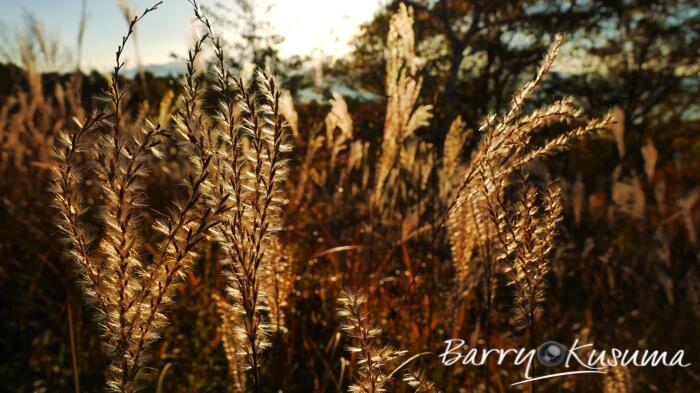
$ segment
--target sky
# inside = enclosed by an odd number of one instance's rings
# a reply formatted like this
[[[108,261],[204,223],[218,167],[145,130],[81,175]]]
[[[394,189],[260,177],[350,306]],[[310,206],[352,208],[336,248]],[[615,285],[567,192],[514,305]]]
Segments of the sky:
[[[303,55],[310,54],[340,57],[349,51],[348,42],[357,31],[361,24],[370,20],[385,0],[265,0],[273,6],[266,17],[277,33],[286,38],[280,48],[281,56]],[[157,11],[147,16],[139,25],[138,43],[144,65],[172,62],[171,52],[184,57],[192,36],[192,11],[187,0],[165,0]],[[82,0],[0,0],[0,25],[10,33],[22,27],[25,13],[31,11],[43,24],[46,32],[57,39],[66,48],[75,53]],[[115,0],[87,0],[87,11],[89,18],[85,33],[82,68],[104,70],[112,66],[115,50],[125,32],[126,24]],[[140,11],[152,5],[156,0],[126,0]],[[126,54],[132,65],[135,65],[133,46]],[[215,0],[198,0],[203,4],[213,4]],[[217,0],[231,5],[234,0]]]

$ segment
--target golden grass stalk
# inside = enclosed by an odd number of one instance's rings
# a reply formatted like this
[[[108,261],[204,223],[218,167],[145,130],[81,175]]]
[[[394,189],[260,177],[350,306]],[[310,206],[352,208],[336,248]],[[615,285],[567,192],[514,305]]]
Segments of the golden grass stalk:
[[[270,263],[262,266],[261,283],[261,287],[266,289],[266,303],[268,310],[270,328],[272,332],[281,333],[286,333],[287,329],[285,323],[285,309],[287,305],[287,299],[294,287],[295,277],[292,264],[279,239],[273,239],[271,248],[273,255]]]
[[[299,134],[299,117],[294,106],[292,94],[288,90],[284,90],[282,96],[280,103],[281,111],[287,122],[291,131],[293,138],[298,143],[301,138]]]
[[[409,386],[413,388],[416,393],[438,393],[441,391],[436,388],[434,383],[428,380],[423,373],[414,370],[408,369],[404,373],[403,381]]]
[[[220,319],[220,323],[218,329],[221,336],[224,349],[229,366],[229,373],[231,380],[230,392],[235,393],[241,393],[245,392],[246,380],[245,369],[244,371],[245,362],[244,358],[239,350],[242,344],[237,341],[242,337],[238,330],[241,326],[240,315],[232,305],[227,302],[225,298],[214,293],[213,296]]]
[[[347,104],[342,96],[338,92],[333,92],[330,100],[331,108],[325,119],[326,135],[326,145],[330,153],[330,164],[331,172],[336,166],[336,160],[339,153],[346,148],[353,137],[353,122],[348,110]]]
[[[537,109],[529,114],[521,114],[523,104],[536,90],[551,68],[563,41],[563,36],[558,35],[533,79],[516,92],[506,112],[502,116],[491,115],[486,118],[481,127],[482,136],[467,167],[463,172],[461,184],[453,193],[454,197],[449,207],[447,221],[449,236],[458,275],[458,288],[471,288],[480,279],[470,276],[489,269],[496,255],[494,251],[497,243],[497,224],[505,214],[503,196],[505,188],[512,183],[512,175],[537,160],[545,158],[556,152],[567,148],[572,141],[609,128],[613,122],[611,114],[566,131],[538,146],[531,143],[533,135],[538,131],[553,124],[567,125],[580,120],[582,112],[574,106],[572,99],[566,98],[546,107]],[[483,219],[494,216],[497,221]]]
[[[450,193],[455,191],[458,180],[458,176],[464,169],[460,159],[465,145],[472,134],[472,130],[467,129],[462,117],[459,116],[452,121],[445,139],[442,158],[442,165],[440,169],[440,196],[445,200],[450,200]]]
[[[391,179],[396,179],[396,166],[400,160],[400,154],[402,142],[414,133],[416,129],[427,125],[432,116],[432,105],[424,105],[414,109],[422,84],[422,79],[419,75],[419,66],[422,61],[415,53],[415,40],[413,28],[413,9],[401,3],[398,12],[391,17],[387,41],[386,62],[386,86],[387,104],[381,153],[375,169],[375,185],[372,198],[374,206],[379,206],[385,197],[385,191],[392,188]]]
[[[387,346],[377,346],[376,342],[381,334],[381,328],[373,326],[366,308],[367,299],[363,294],[345,289],[338,296],[338,315],[341,325],[341,329],[355,342],[347,348],[351,354],[355,354],[360,358],[357,362],[358,367],[357,376],[348,391],[352,393],[377,393],[387,391],[386,386],[389,381],[388,377],[391,370],[405,354],[405,351],[399,351]]]
[[[209,190],[210,198],[219,199],[222,194],[231,195],[228,211],[220,216],[221,225],[213,231],[214,237],[221,245],[224,253],[223,268],[227,281],[227,292],[232,309],[240,316],[239,336],[236,341],[253,375],[252,382],[254,390],[258,390],[261,383],[259,369],[262,363],[262,354],[270,345],[268,338],[270,327],[264,312],[268,298],[272,293],[272,306],[278,313],[275,317],[277,326],[281,325],[281,308],[283,303],[281,266],[274,264],[275,258],[281,257],[275,245],[276,235],[281,228],[282,208],[286,202],[282,185],[286,177],[286,163],[283,155],[292,148],[288,143],[288,128],[282,113],[282,91],[274,78],[259,70],[250,86],[241,78],[233,78],[228,70],[222,41],[214,32],[208,19],[201,14],[196,1],[192,0],[195,15],[207,31],[215,56],[214,78],[210,83],[220,98],[215,114],[208,124],[220,144],[211,147],[215,155],[213,180],[216,186]],[[270,273],[274,272],[271,279],[265,279]]]
[[[550,271],[549,256],[553,248],[554,240],[562,214],[561,196],[559,188],[550,184],[540,196],[533,186],[525,186],[516,202],[515,210],[511,212],[500,202],[502,210],[499,214],[491,210],[491,219],[496,223],[498,238],[502,249],[497,259],[503,261],[510,276],[510,284],[515,287],[516,322],[522,328],[531,328],[535,323],[536,314],[545,298],[546,276]]]
[[[59,213],[59,225],[72,247],[71,255],[78,265],[86,297],[99,311],[104,334],[104,346],[110,361],[107,376],[108,389],[117,392],[136,392],[148,348],[167,321],[162,308],[172,302],[172,294],[193,262],[195,255],[194,248],[217,222],[215,217],[226,211],[225,199],[210,204],[203,194],[207,182],[210,157],[199,155],[200,162],[195,161],[185,183],[187,191],[185,198],[175,204],[168,218],[156,221],[153,228],[162,236],[149,258],[142,254],[143,230],[140,218],[144,205],[142,179],[146,176],[149,154],[159,158],[158,148],[164,134],[159,126],[146,121],[144,128],[133,135],[124,134],[122,108],[125,97],[119,74],[123,66],[121,55],[135,25],[147,14],[158,8],[160,2],[131,20],[129,29],[116,53],[116,63],[107,95],[107,108],[91,115],[72,132],[61,134],[62,147],[56,150],[53,191],[55,205]],[[96,180],[102,191],[101,219],[103,227],[102,236],[98,239],[86,230],[82,213],[87,208],[80,198],[77,157],[84,149],[88,134],[94,134],[98,145],[87,158],[93,165]],[[194,152],[203,150],[192,136],[182,141],[183,147]]]
[[[340,292],[337,302],[337,313],[340,320],[340,327],[354,342],[347,348],[353,357],[357,356],[356,364],[358,368],[354,382],[349,387],[348,391],[352,393],[375,393],[388,391],[389,385],[395,376],[404,369],[402,381],[412,388],[417,392],[439,392],[432,382],[427,379],[421,372],[406,368],[411,362],[422,356],[431,352],[424,353],[405,359],[407,351],[397,350],[389,346],[382,346],[378,345],[382,331],[380,327],[374,325],[367,308],[367,299],[364,294],[349,289],[345,289]]]

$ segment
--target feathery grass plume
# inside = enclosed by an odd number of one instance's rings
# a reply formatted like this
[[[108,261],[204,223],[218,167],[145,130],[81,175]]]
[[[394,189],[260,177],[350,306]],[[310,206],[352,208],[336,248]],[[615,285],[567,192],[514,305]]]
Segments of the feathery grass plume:
[[[510,283],[515,289],[516,321],[520,327],[530,329],[534,326],[536,314],[545,298],[546,276],[550,270],[549,257],[553,247],[558,225],[562,218],[561,191],[556,185],[549,185],[541,197],[533,186],[526,186],[526,178],[521,181],[524,186],[513,212],[502,201],[496,202],[502,206],[500,212],[490,211],[491,218],[496,224],[501,251],[497,258],[505,263],[507,272],[510,276]]]
[[[107,299],[108,295],[105,289],[104,274],[105,267],[103,262],[93,255],[91,245],[94,241],[92,234],[86,230],[82,222],[82,217],[85,207],[77,187],[80,182],[81,178],[75,163],[77,155],[85,151],[84,135],[93,132],[106,116],[104,112],[96,112],[89,115],[82,123],[76,119],[77,130],[71,133],[60,133],[59,138],[59,143],[61,147],[56,149],[55,156],[56,165],[52,168],[52,189],[54,205],[58,211],[57,223],[59,228],[66,236],[65,241],[70,244],[69,256],[76,262],[83,290],[89,303],[93,304],[104,319],[111,311],[112,299]],[[110,334],[116,334],[110,325],[105,325]]]
[[[375,186],[372,198],[373,204],[379,207],[387,189],[391,189],[392,172],[396,172],[396,166],[400,159],[400,154],[403,141],[414,133],[416,129],[427,125],[432,116],[432,105],[423,105],[414,109],[422,84],[422,79],[419,75],[419,66],[423,61],[415,54],[415,39],[413,29],[413,10],[401,2],[398,12],[391,17],[387,39],[386,62],[386,85],[387,105],[381,153],[375,169]],[[392,179],[396,179],[399,174],[394,174]]]
[[[0,169],[6,171],[5,176],[6,181],[15,181],[14,190],[19,190],[18,182],[35,182],[37,178],[27,176],[51,168],[54,142],[61,130],[74,117],[85,119],[85,112],[81,106],[79,93],[73,85],[73,80],[65,84],[57,83],[54,91],[44,91],[39,70],[24,68],[24,72],[28,82],[29,91],[21,91],[14,95],[1,100],[0,111]],[[11,171],[22,176],[10,176]]]
[[[493,258],[493,240],[490,235],[496,232],[492,223],[488,218],[485,210],[475,203],[471,204],[459,207],[459,213],[454,213],[449,220],[448,234],[453,262],[455,264],[457,291],[458,296],[465,295],[478,284],[485,269],[490,269],[492,265],[488,262]],[[490,289],[493,285],[492,280],[488,280],[488,292],[493,293]],[[490,300],[493,296],[487,296]]]
[[[369,146],[369,142],[364,142],[361,140],[356,140],[351,143],[350,152],[348,158],[347,167],[351,170],[360,168],[364,159],[366,158]]]
[[[480,128],[482,134],[468,165],[463,171],[461,183],[454,192],[446,214],[449,241],[456,272],[454,307],[466,307],[463,301],[473,288],[478,288],[481,301],[480,319],[483,323],[486,346],[490,344],[497,279],[504,268],[509,270],[510,282],[515,290],[516,318],[520,327],[526,329],[530,345],[534,345],[535,316],[544,296],[544,279],[549,267],[548,256],[561,211],[558,193],[547,192],[542,202],[536,201],[537,192],[528,188],[524,182],[530,164],[566,148],[572,141],[608,128],[613,123],[610,115],[576,126],[583,114],[574,105],[572,99],[566,98],[527,114],[522,113],[524,103],[535,91],[547,74],[564,39],[559,35],[542,61],[535,77],[516,92],[505,112],[499,116],[494,114],[487,117]],[[573,127],[540,145],[530,142],[537,131],[555,124]],[[505,191],[510,188],[526,193],[520,201],[510,201],[511,193]],[[521,174],[519,183],[513,179],[517,173]],[[462,324],[458,319],[454,325],[457,330]],[[485,378],[488,390],[489,379],[487,368]]]
[[[280,102],[280,110],[289,125],[290,130],[295,142],[299,143],[301,138],[299,134],[298,118],[298,114],[294,106],[293,98],[289,90],[284,90]]]
[[[174,289],[180,285],[195,256],[194,248],[216,223],[216,216],[227,210],[222,202],[210,205],[202,193],[208,178],[208,158],[193,167],[186,183],[187,192],[185,199],[175,204],[168,220],[156,220],[154,229],[162,235],[147,263],[146,255],[141,255],[143,229],[140,219],[144,204],[141,180],[146,174],[148,154],[159,157],[158,148],[164,135],[159,126],[146,121],[143,129],[132,135],[127,135],[123,126],[123,103],[126,95],[120,81],[120,72],[124,66],[121,55],[135,25],[147,14],[157,9],[161,1],[131,20],[129,29],[116,53],[116,62],[107,94],[107,108],[88,117],[82,125],[79,121],[77,130],[61,137],[64,147],[57,149],[53,191],[55,204],[59,212],[59,224],[72,247],[72,256],[78,265],[86,295],[99,311],[104,333],[104,346],[110,361],[107,373],[107,383],[109,390],[117,392],[136,392],[148,347],[167,321],[162,309],[171,302]],[[106,129],[97,136],[98,147],[88,156],[94,164],[94,173],[102,191],[101,219],[104,227],[100,240],[90,236],[85,231],[81,214],[86,208],[79,198],[76,157],[81,150],[87,134]],[[194,145],[193,138],[184,141]],[[193,150],[200,150],[195,146],[187,146]]]
[[[470,277],[464,272],[478,272],[489,268],[495,257],[494,248],[497,232],[494,221],[483,218],[500,217],[504,214],[494,202],[500,200],[505,189],[510,183],[513,174],[538,159],[544,158],[567,147],[572,141],[608,128],[612,125],[612,118],[610,114],[600,119],[593,119],[584,124],[564,132],[540,146],[531,143],[531,138],[537,131],[554,124],[570,125],[582,117],[582,112],[574,107],[572,99],[566,98],[546,107],[537,109],[529,114],[521,114],[524,103],[534,92],[546,76],[556,57],[564,37],[559,34],[542,61],[535,77],[516,92],[506,112],[500,116],[494,114],[487,117],[480,128],[482,135],[468,166],[461,176],[462,180],[448,209],[447,222],[448,234],[457,271],[458,288],[466,288],[480,278]],[[481,265],[482,269],[475,269],[468,266],[475,263]]]
[[[123,94],[119,89],[119,72],[123,65],[120,58],[123,46],[130,36],[131,27],[116,53],[116,62],[112,83],[108,92],[112,113],[104,112],[90,117],[83,127],[77,120],[78,130],[69,135],[61,135],[65,147],[58,149],[56,156],[58,171],[54,176],[54,200],[59,212],[59,226],[72,243],[74,259],[80,267],[86,295],[97,300],[98,309],[102,314],[105,333],[105,348],[111,361],[107,374],[107,386],[114,391],[136,391],[135,380],[129,377],[130,369],[134,364],[130,346],[134,343],[127,336],[129,321],[133,318],[132,299],[141,288],[135,282],[135,270],[142,266],[136,254],[138,236],[133,228],[136,218],[133,205],[139,203],[138,177],[143,175],[146,153],[158,145],[158,127],[152,127],[129,146],[121,145],[119,134],[121,102]],[[108,125],[111,138],[104,136],[99,137],[100,152],[92,155],[101,165],[97,166],[95,172],[103,188],[105,205],[103,216],[105,233],[96,251],[90,249],[93,239],[87,238],[79,212],[85,210],[77,196],[74,159],[84,136],[99,126],[94,119],[102,119],[104,123],[109,116],[112,120]],[[155,9],[158,5],[147,9],[142,16]],[[140,18],[134,18],[133,24],[137,23]]]
[[[280,92],[274,79],[263,72],[258,73],[260,96],[238,82],[238,98],[243,110],[239,132],[245,133],[250,147],[245,152],[245,161],[238,162],[235,154],[231,156],[230,167],[239,166],[237,179],[233,179],[236,204],[233,213],[222,226],[220,240],[227,255],[224,262],[228,273],[229,293],[235,303],[241,307],[244,313],[244,327],[246,335],[246,352],[249,364],[253,369],[255,388],[260,385],[258,368],[261,363],[261,352],[269,346],[267,336],[269,328],[260,311],[271,288],[263,288],[259,270],[266,271],[275,256],[274,240],[281,227],[282,208],[285,203],[282,184],[286,177],[286,165],[282,155],[291,148],[286,142],[287,130],[279,109]]]
[[[363,142],[357,140],[353,142],[353,121],[348,111],[347,104],[342,96],[336,92],[332,92],[332,97],[329,101],[331,108],[325,118],[322,125],[318,123],[312,128],[306,144],[306,153],[299,172],[299,181],[295,191],[297,204],[302,204],[309,190],[306,188],[310,178],[312,182],[311,187],[319,187],[323,189],[328,189],[336,200],[342,198],[342,192],[334,192],[344,188],[350,172],[358,167],[364,155]],[[312,165],[320,159],[329,164],[320,167]],[[346,159],[339,159],[341,152]],[[325,133],[321,129],[325,125]]]
[[[460,115],[452,121],[446,137],[443,149],[442,164],[440,171],[440,195],[443,200],[450,200],[449,193],[454,191],[458,181],[456,174],[463,172],[460,161],[460,157],[468,140],[472,135],[472,130],[468,130]]]
[[[346,148],[348,143],[352,140],[353,134],[353,121],[348,111],[347,104],[341,95],[334,91],[332,94],[333,98],[329,100],[331,105],[331,109],[325,118],[326,136],[326,145],[330,152],[330,165],[331,171],[335,169],[337,156],[342,150]],[[336,136],[336,130],[340,131]]]
[[[403,184],[396,185],[401,188],[410,188],[403,192],[404,195],[409,194],[410,189],[415,189],[414,184],[420,185],[419,190],[424,190],[427,184],[428,178],[434,167],[434,160],[432,152],[432,146],[425,142],[413,139],[404,144],[401,151],[400,158],[400,168],[409,175],[409,185]],[[392,176],[398,176],[398,171],[393,171]]]
[[[387,391],[386,385],[389,381],[388,377],[391,370],[405,354],[405,351],[399,351],[387,346],[377,346],[376,342],[381,334],[381,329],[374,326],[366,309],[367,298],[359,293],[345,288],[338,296],[338,315],[340,319],[341,327],[355,342],[347,348],[350,353],[355,354],[359,357],[357,364],[359,368],[353,385],[348,388],[350,393],[377,393]]]
[[[39,75],[45,72],[56,72],[66,66],[67,60],[66,52],[61,48],[59,39],[46,31],[44,26],[37,16],[29,12],[25,12],[23,16],[24,21],[22,30],[16,33],[14,37],[3,36],[4,41],[1,45],[0,50],[0,57],[4,61],[20,65],[31,75]],[[37,86],[32,85],[33,81],[29,80],[29,88],[34,93]]]
[[[30,105],[28,109],[33,111],[44,102],[45,97],[41,76],[42,72],[56,71],[60,68],[59,49],[58,40],[53,39],[46,34],[44,27],[36,16],[26,11],[24,18],[24,25],[22,31],[17,32],[14,37],[3,35],[0,45],[0,58],[5,62],[21,65],[27,79],[27,84],[29,88],[28,97],[24,97]]]
[[[403,381],[413,388],[415,392],[420,393],[440,393],[440,390],[436,388],[434,383],[426,379],[426,378],[421,372],[409,369],[404,372]]]
[[[273,251],[273,256],[269,264],[262,266],[261,279],[261,287],[266,289],[266,303],[268,310],[271,332],[286,333],[287,329],[285,325],[285,314],[284,310],[287,305],[287,299],[294,287],[295,275],[289,257],[285,251],[283,245],[276,237],[272,242],[271,250]]]
[[[288,128],[281,111],[282,91],[273,77],[262,71],[258,71],[255,84],[249,86],[240,78],[233,78],[228,71],[222,41],[214,32],[208,19],[201,14],[196,1],[192,0],[195,16],[207,30],[215,55],[215,67],[212,85],[219,95],[220,101],[215,113],[213,127],[218,138],[224,145],[217,152],[215,180],[217,193],[231,193],[230,211],[221,216],[222,223],[214,232],[214,238],[220,243],[225,255],[223,267],[227,282],[227,291],[232,307],[241,315],[238,342],[253,375],[252,382],[255,390],[259,389],[261,381],[259,371],[262,361],[262,353],[270,344],[268,338],[270,327],[263,312],[269,295],[276,290],[265,284],[280,284],[274,280],[264,280],[265,272],[276,269],[271,265],[279,250],[275,248],[276,234],[281,229],[282,209],[286,202],[283,190],[283,184],[287,174],[286,162],[283,156],[292,148],[288,143]]]
[[[422,353],[406,359],[407,351],[397,350],[389,346],[377,345],[382,332],[380,327],[374,325],[367,310],[367,299],[364,294],[350,289],[343,289],[338,296],[337,314],[340,320],[340,327],[354,342],[348,347],[348,351],[359,358],[356,362],[358,369],[354,382],[349,388],[350,393],[371,393],[388,391],[389,384],[397,374],[404,369],[402,381],[417,392],[439,392],[434,383],[425,377],[422,372],[407,368],[411,362],[431,352]]]
[[[218,327],[229,366],[229,374],[231,378],[231,384],[230,389],[231,393],[245,393],[246,377],[244,368],[245,364],[245,360],[238,348],[242,347],[238,341],[242,335],[238,330],[242,325],[240,319],[241,316],[231,304],[227,302],[225,298],[217,294],[212,294],[220,319],[220,323]]]

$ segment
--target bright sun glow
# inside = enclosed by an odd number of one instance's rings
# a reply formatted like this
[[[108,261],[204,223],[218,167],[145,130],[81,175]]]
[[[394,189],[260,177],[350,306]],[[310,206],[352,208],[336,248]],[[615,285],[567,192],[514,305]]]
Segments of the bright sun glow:
[[[284,37],[284,41],[279,47],[282,58],[297,55],[317,57],[326,56],[337,58],[347,54],[351,49],[349,43],[354,35],[358,33],[361,24],[372,20],[374,15],[388,0],[253,0],[254,4],[261,9],[256,10],[257,17],[266,20],[278,35]],[[172,63],[171,52],[184,56],[191,41],[192,31],[192,9],[186,0],[169,0],[140,23],[138,43],[143,63],[147,65]],[[7,27],[10,37],[23,28],[23,15],[28,10],[40,20],[49,34],[58,40],[61,47],[74,52],[81,4],[79,0],[61,2],[54,0],[25,0],[14,2],[6,0],[0,0],[0,29]],[[91,56],[84,56],[83,64],[86,69],[110,70],[113,64],[114,48],[124,33],[125,25],[124,20],[114,0],[87,0],[88,21],[83,51]],[[154,4],[157,0],[126,0],[135,10],[142,10]],[[235,2],[231,0],[200,0],[201,4],[211,6],[219,2],[231,7]],[[134,65],[133,53],[131,49],[127,54],[127,64]],[[228,31],[227,35],[237,33]]]
[[[340,57],[350,51],[349,41],[359,30],[359,26],[363,23],[371,20],[374,14],[385,1],[379,0],[281,0],[276,1],[268,16],[269,20],[278,34],[286,38],[280,48],[282,56],[300,55],[325,56]]]

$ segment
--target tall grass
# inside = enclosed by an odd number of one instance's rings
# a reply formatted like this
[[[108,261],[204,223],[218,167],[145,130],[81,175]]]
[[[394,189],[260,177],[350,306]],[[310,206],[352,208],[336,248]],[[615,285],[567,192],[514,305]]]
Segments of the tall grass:
[[[179,392],[207,386],[206,376],[195,375],[172,335],[208,355],[200,366],[207,370],[218,355],[229,371],[216,376],[234,392],[263,391],[502,391],[520,370],[488,364],[480,370],[441,367],[434,356],[446,338],[465,337],[471,346],[534,346],[547,337],[572,334],[609,340],[621,337],[597,327],[593,300],[572,299],[563,285],[584,285],[604,300],[649,280],[654,301],[677,302],[679,296],[696,294],[698,272],[682,274],[671,256],[678,244],[695,251],[697,190],[676,191],[660,146],[648,140],[639,152],[626,146],[620,111],[589,119],[570,96],[537,108],[535,95],[550,73],[565,37],[556,36],[532,78],[519,88],[501,112],[490,115],[475,127],[462,117],[454,118],[440,150],[416,131],[433,130],[431,98],[420,95],[427,66],[415,38],[413,10],[401,4],[388,22],[385,100],[362,105],[334,91],[321,109],[298,104],[266,70],[236,75],[231,68],[225,42],[195,0],[190,0],[199,33],[188,52],[179,86],[165,95],[156,109],[142,103],[135,111],[122,57],[137,25],[161,3],[128,20],[128,29],[117,50],[107,89],[90,109],[81,102],[77,76],[48,90],[36,67],[26,66],[28,89],[0,102],[0,169],[17,184],[2,202],[17,224],[33,214],[18,201],[18,194],[38,195],[49,181],[51,202],[37,197],[38,205],[54,205],[66,251],[83,295],[95,317],[106,362],[106,386],[112,392],[132,392],[155,384],[154,370],[161,369],[157,386]],[[556,178],[558,161],[546,161],[566,149],[597,144],[616,147],[599,137],[611,131],[620,158],[638,154],[641,175],[622,166],[604,175],[605,193],[583,175],[573,182]],[[565,388],[581,392],[591,385],[610,392],[631,391],[632,381],[644,377],[618,367],[601,380],[572,380]],[[199,320],[219,316],[191,331],[173,332],[168,322],[179,321],[193,286],[206,293],[187,315]],[[637,228],[649,243],[643,254],[624,247],[624,238],[609,233],[620,228]],[[76,390],[86,355],[71,323],[72,378]],[[625,257],[638,261],[638,276],[613,259]],[[203,264],[216,278],[206,280],[196,268]],[[376,138],[367,132],[369,122],[380,124]],[[537,390],[556,391],[559,387],[543,382]],[[585,309],[562,310],[564,301]],[[578,240],[572,228],[579,228],[586,238]],[[4,191],[12,189],[8,180],[0,179]],[[55,244],[48,235],[37,244]]]
[[[125,94],[120,81],[120,72],[124,64],[121,59],[123,51],[137,23],[162,3],[158,3],[131,19],[128,31],[116,53],[116,61],[110,87],[105,98],[106,106],[87,116],[84,121],[75,120],[77,127],[74,132],[61,134],[61,144],[56,152],[53,189],[55,205],[59,212],[59,225],[71,247],[71,257],[77,262],[86,299],[97,309],[104,332],[104,348],[111,362],[106,376],[110,390],[121,392],[136,392],[147,350],[167,320],[162,309],[172,302],[172,295],[195,258],[194,248],[206,235],[227,208],[221,200],[208,207],[202,192],[207,186],[209,157],[201,155],[195,158],[185,186],[187,191],[184,199],[174,204],[170,217],[154,221],[153,228],[161,237],[150,255],[142,255],[144,242],[141,211],[145,205],[142,180],[147,175],[149,154],[156,158],[162,157],[158,149],[162,145],[165,134],[159,125],[148,121],[125,129],[122,114]],[[80,197],[81,172],[78,160],[80,155],[91,168],[91,180],[100,187],[103,206],[99,208],[101,229],[88,230],[83,217],[87,207]],[[185,141],[187,148],[196,152],[199,148],[193,135]],[[87,150],[87,144],[97,142],[97,150]]]

